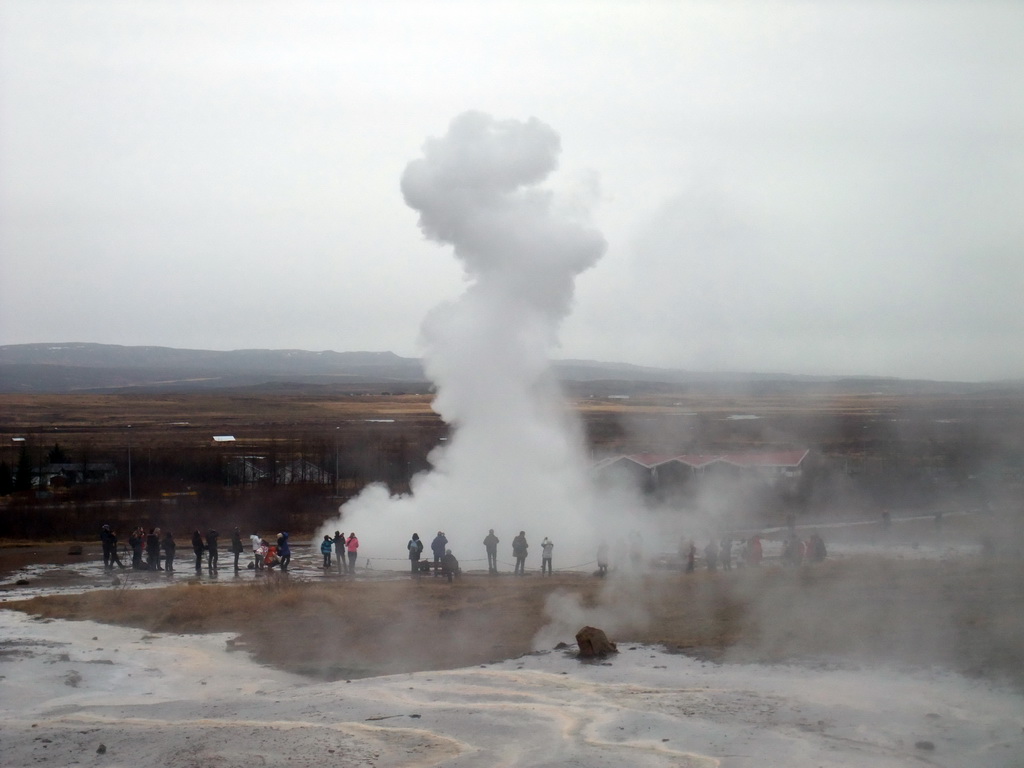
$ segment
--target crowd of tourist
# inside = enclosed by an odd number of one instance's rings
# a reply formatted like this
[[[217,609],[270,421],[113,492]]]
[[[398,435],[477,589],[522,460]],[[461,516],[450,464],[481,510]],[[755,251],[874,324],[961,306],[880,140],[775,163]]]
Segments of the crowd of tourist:
[[[734,567],[759,567],[764,557],[761,535],[741,539],[728,535],[718,540],[710,539],[700,552],[694,539],[682,537],[678,551],[680,567],[689,574],[697,570],[699,555],[707,571],[730,570]],[[243,565],[244,546],[241,530],[237,526],[232,532],[228,551],[233,555],[232,569],[237,573],[245,568],[261,572],[276,569],[286,573],[290,567],[292,550],[288,532],[280,532],[270,540],[255,532],[247,537],[252,559]],[[127,544],[131,554],[130,568],[140,570],[174,572],[176,545],[172,531],[138,526],[128,535]],[[413,533],[407,545],[411,574],[415,579],[427,572],[452,580],[462,572],[444,531],[438,531],[430,544],[432,559],[423,559],[425,546],[418,533]],[[339,575],[355,575],[360,542],[355,533],[335,532],[333,536],[325,535],[319,545],[324,572],[336,568]],[[781,562],[788,565],[823,561],[827,554],[825,543],[816,532],[801,541],[793,528],[783,543]],[[211,574],[219,572],[220,534],[214,529],[203,532],[196,528],[191,535],[195,572],[200,574],[204,568]],[[118,533],[108,525],[103,525],[100,534],[104,567],[109,570],[129,568],[120,557]],[[629,533],[620,566],[639,571],[645,567],[643,545],[639,532]],[[510,542],[515,576],[525,575],[529,546],[525,531],[520,531]],[[483,541],[489,574],[498,574],[498,537],[491,528]],[[546,536],[541,543],[541,575],[552,576],[554,542]],[[609,544],[602,540],[596,552],[597,576],[605,576],[614,565],[609,560]]]

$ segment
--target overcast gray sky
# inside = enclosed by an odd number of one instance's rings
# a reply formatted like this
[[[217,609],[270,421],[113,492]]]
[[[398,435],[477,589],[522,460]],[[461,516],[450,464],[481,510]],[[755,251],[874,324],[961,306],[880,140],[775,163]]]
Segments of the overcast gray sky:
[[[577,280],[574,310],[562,326],[559,356],[707,370],[879,375],[978,380],[1024,375],[1024,2],[641,3],[561,2],[61,2],[0,0],[0,344],[77,341],[218,349],[271,348],[382,350],[418,356],[420,324],[430,308],[463,292],[462,270],[448,248],[425,240],[398,187],[403,168],[466,109],[523,121],[536,116],[561,136],[560,168],[546,182],[565,204],[586,210],[609,244],[603,258]]]

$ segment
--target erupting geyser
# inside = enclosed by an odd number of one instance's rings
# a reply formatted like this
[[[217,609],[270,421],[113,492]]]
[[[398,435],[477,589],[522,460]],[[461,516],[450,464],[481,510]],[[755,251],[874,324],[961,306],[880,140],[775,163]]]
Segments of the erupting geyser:
[[[542,121],[495,120],[484,114],[469,111],[453,120],[445,136],[426,141],[422,157],[408,164],[400,182],[405,202],[420,213],[419,226],[428,238],[452,247],[464,267],[469,286],[461,298],[433,309],[421,328],[426,371],[438,388],[433,408],[454,429],[450,442],[430,455],[432,470],[414,478],[410,496],[391,497],[382,486],[372,486],[342,508],[342,520],[328,521],[321,532],[356,530],[368,557],[404,557],[407,536],[415,530],[426,536],[444,528],[457,555],[466,558],[484,557],[481,541],[490,527],[500,536],[499,559],[508,560],[512,537],[524,529],[531,544],[530,560],[538,559],[541,538],[551,536],[561,565],[571,565],[573,556],[593,560],[596,516],[581,434],[550,371],[548,352],[557,342],[558,327],[571,308],[575,276],[595,264],[606,248],[602,235],[575,216],[559,210],[552,193],[537,186],[555,169],[560,137]]]

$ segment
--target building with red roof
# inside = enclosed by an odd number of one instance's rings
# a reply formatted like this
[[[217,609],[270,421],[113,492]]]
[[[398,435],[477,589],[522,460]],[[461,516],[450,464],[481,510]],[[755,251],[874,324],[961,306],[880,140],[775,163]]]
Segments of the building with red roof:
[[[785,491],[795,489],[803,475],[806,461],[810,451],[806,449],[740,452],[712,454],[664,454],[644,453],[609,456],[597,462],[593,467],[595,474],[602,478],[629,482],[649,494],[654,493],[664,495],[686,491],[712,478],[741,482],[752,481]]]

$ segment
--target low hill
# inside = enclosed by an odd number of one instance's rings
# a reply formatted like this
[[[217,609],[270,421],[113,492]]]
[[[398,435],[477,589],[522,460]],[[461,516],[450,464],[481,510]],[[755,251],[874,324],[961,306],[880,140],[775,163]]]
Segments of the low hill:
[[[25,394],[167,392],[256,389],[278,391],[398,392],[421,393],[431,390],[421,361],[387,352],[349,352],[257,349],[220,351],[81,343],[49,343],[0,346],[0,393]],[[917,381],[872,377],[825,377],[774,373],[702,372],[583,360],[554,361],[555,373],[571,393],[578,396],[624,397],[668,391],[734,390],[746,393],[845,391],[871,393],[929,392],[945,394],[1010,389],[1020,391],[1024,383],[980,384]]]

